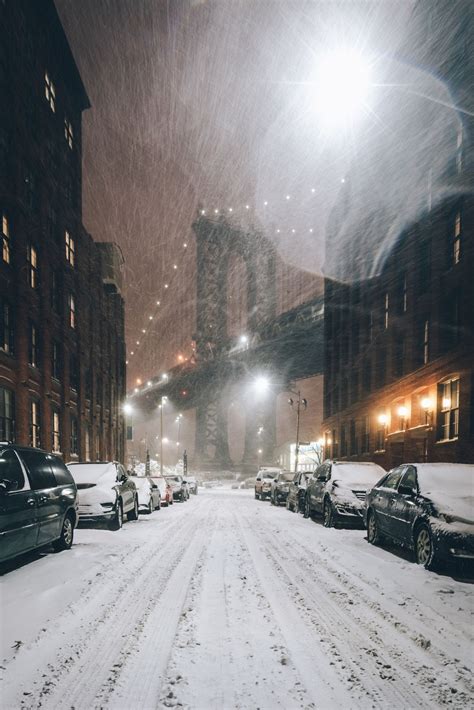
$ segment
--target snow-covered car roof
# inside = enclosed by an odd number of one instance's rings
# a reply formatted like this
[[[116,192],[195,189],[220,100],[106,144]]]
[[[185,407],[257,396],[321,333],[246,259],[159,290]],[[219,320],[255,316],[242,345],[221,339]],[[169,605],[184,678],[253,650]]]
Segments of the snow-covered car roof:
[[[143,490],[150,487],[152,482],[149,477],[143,476],[135,476],[131,478],[135,484],[135,485],[138,490]]]
[[[115,480],[117,474],[116,463],[112,462],[75,463],[74,462],[66,464],[76,483],[88,483],[95,482],[102,478],[112,478]]]
[[[470,496],[474,496],[474,464],[442,463],[415,463],[413,464],[407,464],[415,467],[417,471],[419,488],[421,493],[425,495],[429,495],[434,491],[443,492],[452,497],[457,497],[464,498]]]

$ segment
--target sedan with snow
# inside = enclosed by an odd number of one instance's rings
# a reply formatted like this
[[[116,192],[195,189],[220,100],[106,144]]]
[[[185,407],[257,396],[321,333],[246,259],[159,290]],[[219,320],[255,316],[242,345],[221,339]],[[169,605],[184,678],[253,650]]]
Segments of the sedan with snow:
[[[304,515],[307,519],[314,514],[322,515],[324,527],[333,527],[337,522],[350,526],[363,526],[366,492],[374,486],[386,472],[383,468],[371,462],[326,461],[318,467],[309,481],[305,496]]]
[[[279,471],[271,483],[270,500],[272,505],[280,505],[281,503],[285,503],[288,496],[290,482],[294,479],[294,473],[290,471]]]
[[[139,512],[151,514],[155,510],[160,508],[161,504],[161,493],[156,483],[149,476],[137,476],[132,478],[137,490]]]
[[[367,540],[375,545],[385,538],[414,550],[417,562],[429,569],[435,569],[440,562],[453,560],[474,561],[474,465],[445,463],[402,464],[385,475],[367,495],[366,510]]]
[[[125,514],[128,520],[138,520],[138,500],[136,487],[132,479],[127,474],[122,464],[115,462],[72,462],[67,465],[73,477],[77,487],[78,495],[79,522],[88,523],[108,523],[112,530],[117,530],[121,528]]]

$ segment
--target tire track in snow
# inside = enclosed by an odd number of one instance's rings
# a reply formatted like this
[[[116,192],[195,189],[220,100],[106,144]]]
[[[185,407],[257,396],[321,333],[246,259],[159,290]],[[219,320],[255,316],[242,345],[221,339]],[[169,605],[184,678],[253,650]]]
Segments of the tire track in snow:
[[[351,644],[351,656],[358,659],[355,668],[364,668],[364,682],[366,686],[381,673],[385,683],[371,690],[385,702],[391,698],[396,707],[403,707],[408,692],[410,696],[410,707],[432,707],[434,703],[465,707],[472,696],[469,690],[453,694],[451,688],[459,682],[459,677],[452,677],[445,660],[435,669],[431,664],[432,660],[427,652],[397,627],[390,624],[368,604],[360,596],[360,590],[351,588],[352,596],[339,589],[344,582],[342,575],[336,570],[332,570],[331,562],[313,547],[303,559],[294,553],[295,547],[286,537],[283,544],[275,545],[274,537],[265,526],[257,531],[275,567],[280,569],[307,612],[312,622],[319,627],[329,619],[329,632],[337,649],[336,656],[346,667],[352,662],[347,657],[347,644]],[[398,684],[403,680],[404,695],[400,696],[397,685],[391,689],[388,681],[389,677]],[[298,548],[307,545],[306,541],[301,545],[301,538],[297,538]],[[358,640],[355,646],[351,643],[354,638]],[[365,650],[366,656],[360,653],[361,648]],[[312,558],[313,562],[309,567],[308,560]],[[313,600],[312,604],[308,606],[308,599]],[[315,594],[314,589],[319,589],[319,594]],[[355,678],[360,673],[356,669]]]
[[[415,603],[411,610],[410,618],[402,621],[402,610],[397,617],[389,609],[381,607],[382,594],[379,588],[377,597],[370,585],[356,574],[346,568],[336,567],[327,544],[310,548],[306,540],[296,537],[297,530],[289,530],[289,538],[299,543],[297,547],[290,544],[291,549],[305,548],[307,554],[296,553],[292,561],[298,564],[304,580],[311,575],[318,585],[324,585],[327,593],[338,594],[340,605],[344,606],[347,615],[354,618],[356,623],[366,629],[367,634],[375,641],[385,640],[385,644],[396,658],[408,677],[417,672],[425,682],[427,687],[438,685],[440,696],[444,702],[462,703],[462,698],[473,698],[472,674],[471,670],[458,661],[459,647],[451,642],[452,655],[448,656],[439,646],[439,642],[432,629],[439,630],[439,622],[434,612],[429,614],[427,619],[422,615],[418,618],[419,604]],[[441,635],[449,640],[453,630],[451,624],[449,628],[441,627]],[[464,694],[458,695],[451,690],[460,683],[464,686]],[[385,599],[385,605],[389,607],[395,606],[391,599]],[[365,618],[369,609],[373,612],[368,620]],[[455,629],[460,635],[464,636],[462,629]],[[345,588],[337,592],[334,588],[339,586]],[[417,664],[414,671],[413,662],[416,658]],[[439,675],[444,679],[440,686]],[[472,648],[472,632],[469,640]],[[362,616],[356,616],[360,610]],[[470,636],[467,628],[466,636]]]
[[[233,708],[267,708],[271,710],[310,706],[306,702],[307,693],[301,674],[288,657],[285,641],[259,582],[253,562],[241,533],[236,514],[229,502],[220,500],[216,515],[216,526],[199,563],[185,605],[186,617],[181,619],[167,673],[169,690],[174,697],[162,699],[163,708],[178,705],[195,710],[217,710]]]
[[[15,667],[22,666],[28,669],[24,684],[15,682],[13,692],[4,694],[4,703],[11,708],[62,707],[93,708],[95,696],[106,679],[115,677],[114,660],[124,646],[129,646],[152,610],[153,602],[163,590],[171,573],[185,553],[195,531],[195,522],[181,516],[167,526],[157,525],[153,539],[148,542],[141,541],[119,557],[120,564],[114,558],[107,567],[111,578],[104,578],[104,573],[91,586],[81,603],[79,611],[71,610],[67,639],[63,630],[55,634],[54,626],[38,642],[48,650],[42,666],[32,674],[28,656],[36,657],[38,652],[31,647],[15,659]],[[163,545],[163,535],[168,536],[172,531],[180,544],[179,548]],[[14,675],[16,668],[9,668],[9,673]],[[154,553],[157,546],[160,551],[159,557]],[[59,629],[65,629],[63,619]],[[200,505],[207,508],[205,500]]]
[[[278,574],[263,551],[255,530],[250,523],[249,518],[245,516],[246,526],[240,516],[237,521],[254,565],[256,574],[264,591],[295,667],[300,671],[313,707],[351,707],[351,694],[341,687],[335,675],[333,666],[324,649],[301,617],[301,609],[294,603],[295,599],[288,599],[288,585]]]
[[[199,517],[192,520],[192,525],[194,534],[191,540],[185,542],[185,551],[168,580],[165,587],[154,601],[154,605],[146,624],[141,631],[139,642],[132,653],[125,653],[117,662],[121,666],[112,686],[108,681],[99,692],[100,707],[109,706],[116,708],[157,708],[166,672],[176,635],[177,629],[190,584],[207,538],[210,534],[209,527],[215,524],[209,516],[202,521]]]

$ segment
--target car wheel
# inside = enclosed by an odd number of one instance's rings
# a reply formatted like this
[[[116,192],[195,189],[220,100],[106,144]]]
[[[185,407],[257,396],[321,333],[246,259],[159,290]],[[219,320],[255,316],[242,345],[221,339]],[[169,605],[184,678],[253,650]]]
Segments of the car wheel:
[[[152,497],[150,497],[148,509],[148,514],[150,514],[154,512],[154,505]]]
[[[334,510],[332,505],[329,499],[325,499],[323,509],[323,526],[329,528],[334,527]]]
[[[305,498],[304,511],[304,518],[309,518],[311,514],[309,497],[308,496]]]
[[[415,536],[415,555],[417,563],[424,566],[427,570],[432,570],[436,568],[436,555],[432,533],[428,525],[422,524],[417,530]]]
[[[57,540],[53,542],[53,549],[58,552],[63,550],[67,550],[71,548],[73,542],[74,532],[74,526],[71,514],[67,514],[64,519],[63,522],[60,536]]]
[[[127,512],[127,517],[128,521],[137,520],[139,515],[138,506],[138,501],[136,497],[135,496],[133,510]]]
[[[381,537],[379,532],[377,520],[374,512],[369,510],[367,518],[367,539],[370,544],[377,545],[381,543]]]
[[[114,531],[121,529],[123,524],[123,512],[122,505],[121,501],[118,501],[117,504],[115,515],[110,524],[110,529]]]

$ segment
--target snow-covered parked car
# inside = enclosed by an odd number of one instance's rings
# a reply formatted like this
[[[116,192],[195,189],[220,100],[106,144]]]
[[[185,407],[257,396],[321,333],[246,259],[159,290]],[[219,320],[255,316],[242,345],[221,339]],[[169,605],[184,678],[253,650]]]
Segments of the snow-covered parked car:
[[[157,485],[150,476],[134,476],[133,481],[137,490],[139,511],[151,514],[155,510],[161,508],[161,492]]]
[[[271,467],[260,467],[260,468],[255,479],[255,499],[263,500],[266,498],[270,498],[271,486],[272,482],[276,475],[280,472],[281,468]]]
[[[286,502],[286,509],[299,513],[303,511],[304,507],[304,500],[308,483],[313,474],[313,471],[299,471],[294,474],[289,486],[288,496]]]
[[[178,475],[168,476],[165,477],[172,489],[173,496],[173,500],[184,502],[189,499],[189,493],[187,485],[182,476]]]
[[[196,495],[198,492],[198,486],[196,478],[193,476],[186,476],[185,479],[186,485],[187,483],[189,493],[192,494]]]
[[[289,485],[294,477],[294,473],[290,471],[279,471],[271,483],[270,496],[271,505],[279,505],[282,503],[286,503],[289,491]]]
[[[77,517],[76,501],[77,491],[71,475],[59,457],[35,448],[17,446],[7,442],[0,442],[0,563],[24,553],[51,544],[55,551],[67,550],[72,546]]]
[[[370,462],[354,462],[329,460],[322,463],[315,471],[308,484],[305,496],[304,515],[306,519],[316,513],[323,516],[324,527],[332,527],[337,523],[348,525],[362,526],[364,522],[366,492],[374,486],[386,472],[380,465]]]
[[[67,466],[76,484],[78,492],[78,500],[79,522],[100,523],[107,522],[112,530],[121,529],[125,513],[128,520],[138,520],[138,500],[136,487],[132,478],[128,476],[124,467],[118,462],[70,462]]]
[[[414,550],[417,563],[434,570],[439,562],[451,560],[474,560],[474,465],[450,463],[416,463],[402,465],[392,470],[379,481],[367,495],[366,508],[367,540],[375,545],[385,538]]]
[[[161,498],[161,506],[166,507],[173,504],[173,493],[172,488],[170,484],[164,476],[151,476],[150,478],[158,487],[160,492]]]

